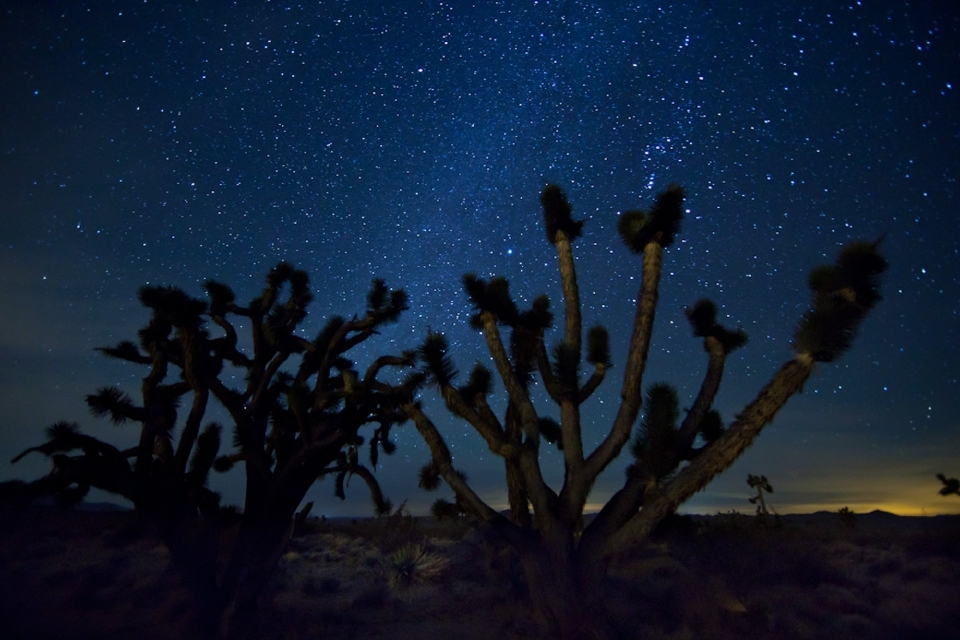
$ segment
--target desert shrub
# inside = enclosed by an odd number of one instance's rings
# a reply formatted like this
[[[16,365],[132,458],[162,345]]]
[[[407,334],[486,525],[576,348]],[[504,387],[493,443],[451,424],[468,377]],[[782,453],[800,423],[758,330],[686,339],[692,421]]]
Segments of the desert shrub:
[[[842,524],[846,529],[851,530],[856,527],[856,513],[847,507],[846,506],[838,510],[838,516]]]
[[[405,545],[391,555],[387,564],[388,582],[392,590],[400,591],[413,585],[435,581],[441,577],[449,565],[449,560],[436,553],[427,551],[422,545],[415,544],[413,545]]]

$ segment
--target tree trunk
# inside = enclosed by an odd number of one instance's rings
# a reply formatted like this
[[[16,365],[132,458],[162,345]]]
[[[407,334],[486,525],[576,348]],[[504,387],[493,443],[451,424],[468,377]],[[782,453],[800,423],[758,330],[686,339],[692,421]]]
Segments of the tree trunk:
[[[579,563],[570,537],[562,534],[558,536],[541,536],[540,542],[520,551],[520,559],[532,606],[544,638],[556,638],[560,640],[615,640],[617,634],[607,618],[601,590],[604,571],[599,565],[583,566]]]
[[[215,637],[218,632],[221,605],[217,583],[217,560],[219,553],[220,527],[218,522],[204,517],[196,518],[178,514],[160,518],[157,523],[160,536],[170,553],[171,562],[193,599],[193,625],[205,637]]]
[[[278,520],[263,523],[259,526],[250,526],[245,532],[243,525],[238,535],[237,544],[231,555],[228,572],[221,587],[222,599],[220,636],[232,640],[242,640],[259,637],[260,620],[264,607],[264,588],[272,575],[289,539],[293,522],[291,518],[284,522]]]

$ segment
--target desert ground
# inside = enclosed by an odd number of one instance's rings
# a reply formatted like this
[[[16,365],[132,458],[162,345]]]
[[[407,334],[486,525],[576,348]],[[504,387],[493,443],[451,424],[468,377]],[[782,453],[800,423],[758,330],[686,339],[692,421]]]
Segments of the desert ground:
[[[960,516],[907,518],[877,512],[848,517],[833,513],[787,516],[761,525],[753,515],[676,516],[646,548],[611,570],[607,587],[611,615],[625,638],[674,639],[714,638],[825,639],[947,639],[960,637]],[[471,522],[438,523],[431,518],[308,521],[291,541],[270,584],[263,637],[268,639],[347,638],[442,639],[537,638],[537,627],[528,611],[521,572],[510,554]],[[0,513],[0,638],[120,639],[191,638],[188,598],[159,538],[133,512],[34,507]]]

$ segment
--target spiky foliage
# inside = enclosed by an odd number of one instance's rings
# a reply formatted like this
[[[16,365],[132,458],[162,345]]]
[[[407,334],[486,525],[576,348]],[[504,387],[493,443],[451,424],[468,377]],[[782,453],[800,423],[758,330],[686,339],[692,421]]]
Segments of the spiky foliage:
[[[541,417],[538,421],[538,430],[541,436],[548,442],[552,444],[557,444],[561,451],[563,444],[561,434],[561,425],[555,420],[548,417]]]
[[[631,452],[636,462],[631,468],[631,473],[642,475],[658,480],[674,470],[679,446],[679,432],[677,423],[679,416],[679,400],[676,390],[667,383],[656,383],[647,390],[646,409],[632,442]]]
[[[748,340],[748,335],[740,328],[731,331],[719,324],[716,319],[717,308],[714,302],[704,298],[697,301],[694,306],[686,309],[686,314],[691,324],[695,336],[703,338],[712,337],[720,342],[727,354],[745,345]]]
[[[625,211],[620,217],[618,223],[618,231],[623,241],[632,252],[641,253],[649,243],[654,242],[665,248],[671,246],[679,232],[683,214],[684,190],[677,185],[670,185],[665,191],[659,194],[653,206],[647,212],[638,209]]]
[[[464,287],[474,305],[478,315],[484,312],[489,312],[500,322],[506,324],[515,324],[519,315],[518,309],[510,294],[508,281],[502,277],[496,277],[486,281],[473,274],[466,274],[463,279]]]
[[[204,289],[207,294],[210,301],[210,305],[209,309],[211,316],[224,316],[228,312],[235,301],[235,295],[232,289],[228,285],[212,280],[208,280],[204,285]]]
[[[426,366],[425,371],[429,383],[442,387],[451,385],[458,374],[451,358],[447,355],[448,343],[445,336],[439,333],[430,332],[419,350],[419,355]]]
[[[569,202],[566,195],[559,186],[551,184],[545,187],[541,193],[540,200],[542,207],[545,228],[548,239],[552,244],[556,244],[558,232],[563,232],[568,240],[572,242],[581,236],[584,221],[572,219],[572,207]]]
[[[458,389],[462,397],[469,401],[476,396],[486,396],[491,393],[493,386],[493,381],[492,374],[489,369],[478,363],[471,372],[467,384]],[[452,367],[452,361],[448,357],[449,366]]]
[[[147,356],[142,354],[136,344],[131,341],[123,341],[114,347],[103,347],[96,349],[107,356],[140,364],[149,364],[151,359]]]
[[[360,429],[370,427],[370,458],[375,466],[379,453],[392,454],[391,427],[406,419],[395,410],[394,389],[380,378],[384,368],[411,366],[414,353],[381,356],[360,373],[346,354],[375,335],[383,324],[394,322],[407,305],[406,294],[375,279],[366,300],[366,312],[349,319],[332,316],[312,342],[299,336],[312,295],[307,274],[282,261],[268,273],[264,290],[245,306],[238,304],[230,287],[210,280],[204,286],[209,302],[197,299],[174,287],[142,287],[138,297],[152,315],[139,334],[139,345],[126,341],[101,352],[148,368],[137,400],[115,387],[104,387],[86,398],[91,411],[118,424],[139,424],[140,443],[127,453],[85,435],[70,423],[52,426],[46,443],[20,455],[35,451],[51,457],[55,471],[27,487],[28,492],[56,493],[63,500],[78,500],[93,486],[128,497],[140,510],[159,521],[174,564],[183,569],[204,612],[199,616],[212,624],[226,607],[234,611],[231,629],[246,630],[255,615],[257,595],[289,533],[293,516],[313,482],[332,474],[335,494],[344,499],[351,478],[357,477],[369,487],[378,514],[392,509],[372,472],[359,461],[358,449],[366,443]],[[246,476],[245,502],[239,533],[224,567],[216,565],[218,495],[208,487],[210,470],[224,471],[241,466]],[[222,426],[212,422],[201,428],[210,402],[219,401],[232,421],[234,451],[220,454]],[[251,331],[247,341],[238,340],[238,322]],[[231,387],[239,379],[243,388]]]
[[[138,415],[137,407],[131,397],[121,390],[115,387],[102,387],[94,394],[86,395],[86,401],[92,413],[97,417],[108,416],[115,426],[124,423]]]
[[[849,349],[864,318],[882,298],[879,291],[880,278],[889,265],[878,251],[880,240],[873,243],[858,242],[850,244],[842,250],[835,264],[818,267],[811,272],[808,284],[812,293],[812,308],[804,314],[795,332],[794,347],[797,352],[808,354],[818,362],[832,362]]]
[[[436,464],[431,462],[420,468],[419,475],[419,487],[427,491],[436,491],[440,486],[441,482],[440,471]]]
[[[416,544],[409,544],[402,547],[391,555],[387,565],[388,583],[391,589],[400,593],[414,585],[435,581],[440,578],[449,566],[449,560],[441,555],[426,550],[423,546]]]
[[[578,388],[579,369],[580,361],[580,353],[566,342],[556,344],[553,350],[553,375],[559,383],[562,389],[572,392]]]
[[[561,190],[550,185],[541,196],[545,231],[556,249],[563,300],[559,339],[547,340],[552,321],[545,298],[537,298],[531,310],[518,312],[503,278],[486,281],[472,274],[464,277],[464,287],[473,305],[471,327],[482,332],[505,396],[503,417],[496,415],[487,400],[492,393],[485,368],[482,383],[453,387],[455,367],[446,342],[427,334],[435,349],[420,349],[421,376],[433,382],[449,412],[471,425],[504,464],[509,516],[490,507],[456,471],[445,437],[417,398],[415,384],[398,402],[431,449],[432,460],[420,480],[432,489],[438,475],[448,484],[464,511],[493,526],[519,554],[531,599],[545,625],[544,637],[577,638],[616,637],[621,630],[610,627],[603,595],[605,568],[646,540],[659,522],[736,460],[812,373],[814,358],[802,353],[786,363],[728,427],[712,407],[729,353],[745,345],[748,336],[740,329],[727,329],[717,321],[717,305],[702,299],[687,311],[696,337],[701,340],[708,359],[699,392],[681,421],[677,391],[665,384],[651,386],[644,402],[642,392],[666,250],[675,242],[683,215],[684,191],[671,185],[646,212],[635,208],[619,217],[619,233],[631,252],[643,255],[633,327],[622,365],[623,381],[613,422],[592,451],[586,451],[586,441],[597,441],[597,423],[581,424],[581,406],[590,399],[614,363],[606,330],[598,326],[588,330],[584,346],[580,296],[571,242],[582,234],[582,223],[571,218],[572,208]],[[804,323],[829,325],[815,337],[829,345],[839,339],[845,346],[855,327],[832,306],[855,304],[858,322],[880,295],[872,295],[884,262],[857,245],[842,254],[837,267],[814,277],[816,313]],[[587,525],[581,517],[597,478],[630,442],[634,460],[621,487]],[[542,459],[551,455],[562,456],[563,487],[553,488],[541,470]],[[583,361],[594,367],[584,381],[580,374]],[[555,411],[543,410],[542,402],[553,403]],[[542,441],[557,443],[557,448],[541,447]]]
[[[960,496],[960,480],[953,478],[948,478],[943,474],[937,474],[937,477],[944,486],[940,489],[939,494],[942,496],[955,495]]]
[[[383,279],[375,279],[367,298],[368,308],[368,314],[372,317],[376,317],[378,321],[385,324],[397,321],[401,313],[408,308],[406,291],[400,290],[390,291]]]
[[[588,363],[595,365],[602,365],[608,368],[612,363],[609,346],[609,334],[606,328],[599,325],[594,325],[588,332],[588,349],[586,359]]]

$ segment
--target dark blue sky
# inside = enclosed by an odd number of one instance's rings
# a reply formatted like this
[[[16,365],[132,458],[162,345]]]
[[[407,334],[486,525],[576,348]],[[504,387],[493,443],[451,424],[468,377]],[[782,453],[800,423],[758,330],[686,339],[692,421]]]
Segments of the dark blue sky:
[[[47,468],[40,456],[11,466],[4,461],[41,438],[43,427],[59,419],[79,420],[88,432],[119,442],[135,442],[135,428],[115,428],[88,415],[82,396],[111,383],[136,393],[142,370],[97,356],[92,348],[132,338],[146,318],[134,296],[141,284],[174,284],[196,295],[208,277],[230,283],[244,300],[256,294],[268,269],[283,258],[310,272],[316,296],[304,334],[313,335],[327,315],[358,312],[371,277],[408,290],[412,310],[357,359],[419,345],[428,326],[448,333],[461,371],[484,357],[482,339],[468,330],[469,305],[459,285],[463,272],[507,276],[520,300],[545,292],[559,305],[554,256],[541,228],[538,194],[547,181],[561,185],[588,226],[576,248],[586,323],[602,322],[611,330],[614,363],[622,365],[641,265],[615,237],[617,213],[648,204],[670,181],[686,186],[688,211],[679,241],[669,250],[647,382],[672,381],[688,407],[706,364],[683,316],[683,307],[706,295],[721,305],[724,323],[745,328],[752,340],[730,359],[717,407],[730,420],[789,356],[792,329],[807,303],[806,272],[833,257],[847,240],[879,238],[891,264],[879,305],[849,355],[823,367],[739,462],[687,505],[688,510],[749,509],[746,473],[766,474],[776,490],[771,502],[780,512],[879,507],[903,513],[960,512],[960,501],[937,497],[937,471],[960,476],[960,219],[957,208],[960,173],[960,15],[952,2],[766,3],[746,11],[729,3],[521,2],[278,3],[66,2],[0,4],[0,300],[0,479],[36,476]],[[502,504],[502,468],[468,427],[446,418],[438,397],[423,396],[447,436],[459,464],[493,503]],[[396,432],[399,451],[377,471],[393,501],[426,506],[437,496],[417,490],[415,472],[429,455],[409,426]],[[599,442],[616,410],[619,369],[586,411],[585,440]],[[325,514],[370,513],[369,500],[358,485],[341,505],[328,482],[310,492]],[[599,481],[591,501],[602,502],[622,479],[621,463]],[[239,501],[237,476],[216,479],[228,502]]]

